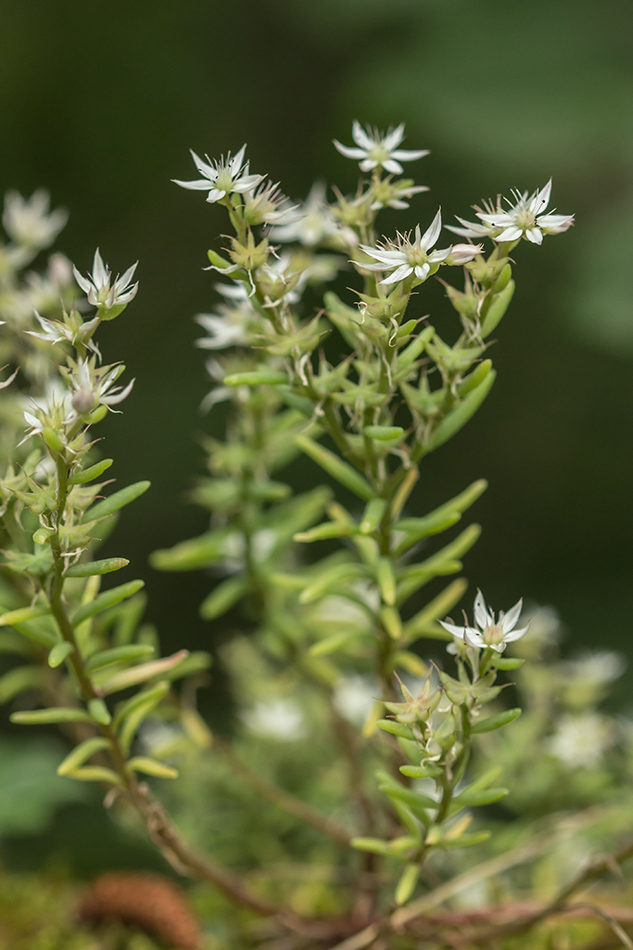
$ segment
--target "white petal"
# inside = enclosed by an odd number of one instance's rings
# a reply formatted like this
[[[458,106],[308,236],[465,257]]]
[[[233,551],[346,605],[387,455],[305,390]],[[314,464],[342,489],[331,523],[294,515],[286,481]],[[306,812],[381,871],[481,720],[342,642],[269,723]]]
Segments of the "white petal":
[[[82,276],[75,266],[73,266],[73,273],[76,281],[79,287],[87,294],[93,289],[91,282]]]
[[[490,621],[494,622],[494,617],[489,615],[483,594],[479,589],[474,602],[474,618],[476,623],[479,628],[484,629]]]
[[[404,135],[405,124],[401,122],[401,124],[388,133],[383,139],[382,143],[384,148],[388,151],[393,151],[402,142]]]
[[[369,171],[377,167],[379,163],[375,160],[371,158],[364,158],[359,164],[360,169],[363,171]]]
[[[102,259],[98,247],[94,256],[92,277],[96,286],[104,286],[109,282],[110,274]]]
[[[498,242],[512,241],[517,240],[522,237],[523,233],[522,229],[514,225],[508,227],[493,239]]]
[[[402,165],[391,157],[386,159],[381,162],[382,167],[387,171],[392,174],[399,174],[403,172]]]
[[[210,181],[209,179],[190,181],[184,181],[172,179],[173,182],[186,189],[193,190],[205,190],[209,189]]]
[[[504,636],[515,627],[520,615],[522,608],[522,598],[503,616],[502,625]]]
[[[5,381],[0,383],[0,389],[3,389],[10,385],[11,383],[15,378],[18,372],[18,368],[16,368],[16,369],[10,377]]]
[[[230,164],[230,170],[233,175],[237,175],[242,166],[246,147],[246,143],[245,143],[231,161]]]
[[[212,203],[222,199],[225,195],[227,191],[216,189],[211,189],[208,194],[206,201]]]
[[[567,216],[563,215],[550,214],[540,216],[537,222],[538,226],[548,233],[560,233],[568,229],[574,223],[574,215]]]
[[[429,273],[430,269],[430,264],[425,262],[423,265],[416,265],[414,269],[415,275],[421,280],[425,280]]]
[[[406,278],[408,276],[413,272],[413,267],[408,264],[402,264],[395,272],[388,277],[379,282],[382,284],[389,284],[394,283]]]
[[[429,228],[425,231],[420,240],[415,242],[423,249],[427,250],[434,245],[439,237],[442,228],[441,209],[439,209]]]
[[[429,154],[429,150],[423,149],[425,150],[397,150],[392,152],[392,157],[400,161],[409,161],[416,160]]]
[[[353,120],[352,136],[355,142],[364,150],[369,150],[374,147],[375,141],[362,127],[358,120]]]
[[[515,641],[519,639],[525,635],[529,628],[529,624],[523,628],[516,630],[512,631],[504,636],[504,641],[507,643]]]
[[[125,272],[121,277],[116,280],[115,286],[124,289],[130,283],[133,276],[138,265],[138,260],[135,264],[128,268]]]
[[[450,633],[454,636],[463,639],[465,635],[467,628],[463,627],[459,627],[449,622],[442,621],[438,621],[442,627],[443,627]]]
[[[546,209],[549,203],[552,184],[551,178],[550,180],[543,189],[536,193],[534,197],[530,203],[531,209],[537,215]]]
[[[106,405],[112,405],[117,404],[124,400],[130,393],[135,383],[135,379],[132,379],[123,390],[117,393],[114,393],[108,396],[103,396],[100,401]]]
[[[543,235],[540,229],[534,226],[526,230],[525,233],[526,238],[532,243],[539,245],[542,244],[543,239]]]
[[[217,176],[217,170],[209,164],[204,162],[193,150],[190,150],[195,165],[198,171],[210,181],[214,181]]]
[[[473,647],[480,648],[484,648],[486,644],[480,633],[472,628],[468,627],[465,630],[465,634],[464,639],[467,644]]]
[[[332,141],[338,151],[344,156],[354,160],[360,160],[366,156],[366,151],[363,149],[345,146],[336,140]]]

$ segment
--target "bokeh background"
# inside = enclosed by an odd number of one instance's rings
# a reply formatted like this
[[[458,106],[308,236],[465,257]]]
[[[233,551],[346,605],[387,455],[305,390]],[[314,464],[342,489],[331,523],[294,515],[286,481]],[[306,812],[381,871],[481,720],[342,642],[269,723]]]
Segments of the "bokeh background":
[[[154,488],[125,513],[110,552],[133,558],[128,577],[146,576],[150,618],[159,625],[165,648],[212,646],[217,633],[196,616],[210,581],[201,575],[157,575],[147,565],[148,554],[206,529],[205,513],[186,503],[185,494],[203,465],[198,435],[221,430],[221,411],[202,417],[197,409],[208,388],[192,315],[214,307],[213,275],[203,270],[206,250],[226,226],[220,209],[169,182],[194,177],[188,147],[214,157],[247,143],[252,170],[267,173],[293,198],[304,197],[316,176],[352,191],[357,168],[332,148],[332,137],[349,144],[352,119],[384,127],[406,121],[408,147],[431,149],[431,156],[406,169],[432,189],[396,220],[401,229],[427,223],[440,203],[446,220],[513,186],[532,191],[554,177],[553,204],[560,213],[577,213],[576,228],[538,248],[524,244],[516,251],[518,290],[494,349],[500,377],[488,402],[465,432],[431,460],[418,499],[426,510],[482,475],[491,485],[475,511],[485,534],[467,560],[467,575],[495,606],[508,606],[522,596],[557,608],[568,631],[568,649],[616,647],[633,657],[631,618],[633,294],[631,288],[633,233],[633,5],[626,0],[535,0],[510,3],[490,0],[234,0],[56,2],[2,0],[0,10],[4,42],[0,65],[0,188],[29,193],[44,185],[71,218],[57,245],[85,272],[98,245],[115,273],[139,258],[140,294],[123,317],[103,330],[102,347],[106,360],[124,359],[138,382],[122,413],[103,425],[119,486],[149,476]],[[39,845],[16,838],[16,831],[33,829],[36,820],[14,815],[0,794],[2,856],[14,866],[36,866],[44,854],[72,852],[77,866],[88,870],[95,859],[91,842],[105,821],[88,802],[65,808],[52,831],[43,805]],[[220,708],[226,695],[217,673],[209,702]],[[618,700],[627,707],[633,676],[625,675]],[[33,764],[30,788],[42,788],[44,769]],[[6,745],[4,774],[8,775],[16,745]],[[55,750],[42,738],[41,756],[55,759]],[[19,801],[22,793],[10,786],[5,800]]]

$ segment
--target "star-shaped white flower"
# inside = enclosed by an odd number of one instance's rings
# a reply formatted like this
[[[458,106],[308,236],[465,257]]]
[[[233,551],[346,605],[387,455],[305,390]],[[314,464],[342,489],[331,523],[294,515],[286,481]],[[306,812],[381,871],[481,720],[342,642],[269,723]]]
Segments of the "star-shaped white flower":
[[[352,135],[357,147],[344,146],[335,139],[334,144],[338,151],[346,157],[359,161],[360,169],[365,172],[380,167],[393,174],[399,174],[404,171],[400,162],[416,160],[428,154],[428,150],[406,150],[398,148],[404,138],[404,122],[394,129],[390,128],[386,134],[381,133],[374,127],[368,126],[364,129],[358,121],[354,119],[352,131]]]
[[[72,396],[71,401],[72,409],[79,415],[84,415],[101,405],[105,405],[109,410],[114,412],[111,407],[123,401],[130,394],[135,382],[134,378],[124,387],[115,387],[115,383],[125,368],[121,364],[110,367],[96,368],[94,358],[90,360],[80,359],[76,365],[74,372],[68,373],[68,380]]]
[[[88,302],[92,305],[98,307],[104,318],[116,316],[136,295],[138,288],[138,282],[131,284],[132,278],[135,272],[138,262],[127,269],[124,274],[113,281],[111,272],[102,259],[98,248],[94,256],[92,274],[87,278],[83,277],[75,266],[73,272],[78,285],[87,295]]]
[[[544,235],[561,233],[567,230],[574,222],[574,215],[544,214],[550,200],[552,183],[551,179],[544,187],[530,195],[513,190],[514,202],[506,211],[502,211],[499,204],[495,209],[489,205],[475,212],[482,223],[474,223],[458,218],[464,228],[450,227],[449,229],[464,236],[471,237],[489,236],[497,242],[511,242],[524,238],[535,244],[541,244]]]
[[[490,648],[499,653],[503,652],[507,644],[523,637],[528,630],[529,624],[520,629],[515,630],[522,608],[522,599],[506,613],[501,610],[497,621],[493,612],[487,608],[482,592],[478,591],[474,603],[474,614],[476,627],[465,626],[461,627],[455,625],[449,621],[440,621],[441,625],[450,633],[470,646],[480,648]]]
[[[234,192],[243,193],[253,189],[264,179],[264,175],[249,174],[249,165],[244,163],[245,143],[233,158],[229,152],[226,158],[222,157],[219,161],[208,159],[205,163],[194,151],[190,150],[197,169],[204,178],[192,181],[171,180],[182,187],[191,190],[199,190],[208,191],[207,201],[211,203],[219,201],[226,195]]]
[[[474,258],[481,250],[480,246],[461,244],[433,251],[429,250],[438,240],[442,226],[441,212],[439,209],[431,224],[422,235],[420,225],[416,225],[414,241],[409,235],[398,234],[397,242],[387,241],[384,245],[373,248],[365,245],[359,245],[364,252],[375,259],[377,263],[361,264],[363,268],[369,270],[393,270],[392,274],[380,281],[381,284],[391,284],[403,280],[412,274],[420,281],[424,281],[429,276],[432,267],[443,263],[454,264],[462,264]]]

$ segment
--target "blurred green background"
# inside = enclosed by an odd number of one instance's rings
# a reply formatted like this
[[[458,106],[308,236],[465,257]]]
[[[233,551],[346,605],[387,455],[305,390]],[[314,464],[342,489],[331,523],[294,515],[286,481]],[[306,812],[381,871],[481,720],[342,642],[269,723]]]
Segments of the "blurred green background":
[[[58,245],[82,271],[89,270],[96,245],[116,273],[139,258],[140,293],[124,317],[103,329],[101,344],[106,361],[124,359],[137,382],[121,416],[111,416],[103,429],[119,486],[149,476],[154,488],[127,511],[108,552],[133,558],[125,579],[145,575],[150,598],[149,618],[158,624],[165,648],[209,646],[217,634],[196,615],[210,580],[200,575],[157,575],[146,565],[148,553],[206,529],[205,516],[183,498],[203,463],[196,436],[221,429],[221,410],[203,418],[197,409],[208,387],[191,315],[214,307],[213,274],[203,271],[206,250],[226,226],[221,210],[169,182],[194,177],[188,148],[216,157],[247,142],[252,171],[268,173],[292,198],[304,197],[316,176],[352,191],[358,169],[332,149],[332,137],[349,144],[352,119],[384,127],[405,121],[408,148],[431,148],[431,156],[406,169],[431,191],[392,221],[402,230],[429,221],[440,203],[447,223],[455,213],[470,218],[470,205],[514,187],[533,191],[554,177],[553,204],[560,213],[577,213],[576,228],[535,248],[524,244],[516,251],[518,290],[493,352],[500,376],[488,403],[465,432],[431,460],[416,498],[426,511],[480,476],[491,485],[474,514],[484,524],[484,536],[467,560],[467,575],[497,609],[524,598],[557,607],[569,632],[568,649],[613,647],[632,654],[630,617],[633,321],[630,256],[633,243],[633,5],[627,0],[535,0],[509,3],[490,0],[269,0],[151,2],[3,1],[0,6],[4,42],[0,66],[0,186],[27,194],[44,185],[71,216]],[[440,292],[431,291],[432,313],[443,304]],[[216,674],[216,705],[224,694]]]

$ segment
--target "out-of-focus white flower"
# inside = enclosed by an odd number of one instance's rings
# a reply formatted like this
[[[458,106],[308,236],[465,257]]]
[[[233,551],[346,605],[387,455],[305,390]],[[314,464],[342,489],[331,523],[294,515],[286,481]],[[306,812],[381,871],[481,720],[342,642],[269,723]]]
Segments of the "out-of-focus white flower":
[[[376,210],[387,207],[399,210],[405,209],[409,207],[408,201],[412,196],[429,190],[428,186],[415,185],[404,180],[400,182],[387,179],[373,184],[372,189],[374,198],[371,204],[371,210]]]
[[[303,714],[299,706],[291,700],[279,699],[259,702],[241,714],[241,718],[249,730],[260,737],[282,741],[297,741],[306,735],[306,726]]]
[[[271,231],[271,240],[286,242],[297,241],[309,247],[314,247],[322,241],[336,233],[339,227],[326,201],[326,186],[321,182],[315,182],[310,191],[305,201],[294,208],[288,215],[283,224],[275,226]]]
[[[356,675],[342,678],[336,682],[333,694],[333,702],[336,709],[344,718],[356,725],[363,726],[375,704],[377,698],[380,694],[380,689],[375,679],[365,676]]]
[[[452,622],[439,621],[442,626],[455,637],[472,647],[483,648],[489,647],[500,653],[504,651],[507,644],[523,637],[527,631],[529,625],[517,630],[515,628],[522,609],[522,599],[505,614],[502,610],[497,621],[493,612],[487,608],[482,592],[478,591],[474,603],[474,616],[477,627],[466,626],[462,627],[456,626]]]
[[[392,274],[380,281],[381,285],[399,282],[412,274],[420,281],[424,281],[429,276],[432,267],[443,263],[462,264],[474,258],[481,250],[480,246],[463,244],[433,251],[429,250],[438,240],[442,226],[441,212],[439,210],[428,229],[422,235],[420,225],[416,226],[414,240],[410,234],[404,235],[398,234],[396,242],[388,241],[383,245],[374,248],[363,245],[359,245],[364,252],[375,259],[377,263],[363,264],[359,266],[369,270],[393,270]]]
[[[552,183],[551,179],[543,188],[528,196],[528,192],[512,191],[515,204],[503,211],[498,200],[496,207],[489,203],[484,205],[483,210],[476,208],[476,214],[482,223],[470,222],[458,217],[463,227],[449,226],[449,230],[466,237],[479,237],[488,236],[498,242],[511,242],[524,238],[533,243],[541,245],[544,235],[563,233],[574,223],[574,215],[544,214],[550,199]]]
[[[194,151],[190,150],[197,169],[204,178],[191,181],[172,180],[181,187],[191,190],[200,190],[208,192],[206,200],[211,203],[217,202],[227,195],[234,192],[241,193],[249,192],[264,179],[265,175],[249,174],[249,165],[244,163],[245,143],[233,158],[229,152],[226,158],[222,157],[219,161],[208,159],[205,163]]]
[[[251,308],[246,304],[241,307],[220,305],[215,313],[199,313],[193,319],[207,332],[208,336],[197,339],[196,346],[205,349],[221,349],[236,345],[246,345],[248,341],[247,329],[249,321],[253,319],[253,313]]]
[[[615,742],[614,721],[608,717],[592,712],[585,712],[577,715],[565,714],[559,720],[555,731],[548,741],[549,752],[569,768],[590,767],[597,765],[608,749]]]
[[[618,652],[602,651],[588,652],[579,657],[564,661],[563,667],[568,677],[572,679],[593,685],[606,685],[612,682],[622,675],[627,664],[624,659]]]
[[[395,128],[390,128],[386,134],[378,131],[375,127],[367,126],[363,129],[359,121],[353,120],[352,135],[356,147],[345,146],[334,139],[334,145],[341,154],[351,159],[359,161],[360,169],[365,172],[380,167],[393,174],[400,174],[404,170],[399,162],[416,160],[428,154],[428,150],[406,150],[398,148],[404,138],[404,122]]]
[[[138,262],[127,269],[121,277],[117,276],[113,283],[110,269],[104,264],[98,248],[94,256],[92,274],[87,278],[83,277],[75,266],[73,272],[78,285],[87,295],[88,302],[92,305],[98,307],[104,319],[111,318],[119,313],[136,295],[138,288],[138,282],[131,284],[132,278],[135,272]]]
[[[60,209],[49,212],[50,196],[46,190],[39,189],[28,199],[23,198],[18,192],[12,191],[6,195],[2,221],[7,234],[18,244],[31,249],[40,249],[50,245],[65,225],[68,217],[66,210]]]

